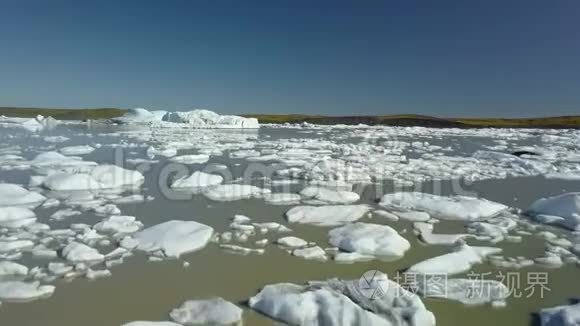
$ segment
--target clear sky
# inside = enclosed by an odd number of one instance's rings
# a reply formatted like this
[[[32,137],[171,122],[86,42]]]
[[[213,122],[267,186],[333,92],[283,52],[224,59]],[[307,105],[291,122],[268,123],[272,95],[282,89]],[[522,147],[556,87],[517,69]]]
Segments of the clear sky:
[[[413,113],[441,116],[534,116],[580,114],[580,0],[423,0],[378,1],[252,0],[136,0],[124,1],[0,0],[0,106],[51,107],[139,107],[174,110],[206,108],[223,113],[300,113],[342,115]]]

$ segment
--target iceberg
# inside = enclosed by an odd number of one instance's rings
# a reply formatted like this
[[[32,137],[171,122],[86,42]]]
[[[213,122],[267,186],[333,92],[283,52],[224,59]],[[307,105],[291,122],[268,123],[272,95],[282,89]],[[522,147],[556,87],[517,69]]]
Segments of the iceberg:
[[[508,207],[502,204],[478,198],[462,196],[457,196],[447,197],[417,192],[399,192],[390,194],[383,196],[379,204],[384,207],[402,210],[414,210],[426,212],[432,216],[438,218],[448,220],[475,221],[492,217],[506,210]]]
[[[220,115],[214,112],[207,110],[195,110],[187,112],[167,112],[163,117],[162,121],[184,124],[192,128],[255,128],[259,128],[258,120],[254,118],[246,118],[238,116],[228,115]]]
[[[13,228],[20,228],[32,224],[36,221],[36,214],[31,210],[27,208],[21,207],[0,207],[0,227]]]
[[[356,193],[349,191],[340,191],[332,190],[321,187],[315,187],[311,186],[304,189],[300,192],[300,194],[304,200],[313,200],[322,202],[326,204],[351,204],[359,200],[360,196]]]
[[[427,310],[421,300],[417,295],[407,291],[394,282],[388,279],[385,274],[377,272],[376,276],[371,280],[371,287],[379,287],[384,290],[378,295],[374,296],[362,291],[358,280],[345,281],[336,279],[320,282],[311,282],[307,285],[299,285],[288,283],[283,283],[267,285],[255,296],[249,299],[248,304],[251,308],[275,319],[291,325],[330,326],[350,326],[367,325],[394,326],[435,326],[435,316]]]
[[[572,192],[552,197],[539,199],[533,203],[524,213],[532,217],[536,220],[544,223],[557,225],[571,230],[580,231],[580,192]]]

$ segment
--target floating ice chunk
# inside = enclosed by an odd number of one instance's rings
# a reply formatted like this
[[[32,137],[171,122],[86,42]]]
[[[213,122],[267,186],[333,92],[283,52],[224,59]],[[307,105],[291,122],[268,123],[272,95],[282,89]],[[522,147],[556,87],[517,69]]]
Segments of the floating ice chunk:
[[[36,214],[31,210],[27,208],[21,207],[0,207],[0,227],[15,228],[19,228],[27,226],[34,223],[36,220]]]
[[[127,323],[120,325],[123,326],[183,326],[181,325],[173,322],[165,321],[135,321]]]
[[[301,199],[301,196],[297,194],[289,193],[273,193],[264,196],[264,199],[267,204],[274,205],[292,205],[299,204]]]
[[[56,288],[50,285],[40,285],[40,282],[31,282],[9,281],[7,282],[0,282],[0,301],[22,302],[26,302],[42,298],[46,298],[51,296]]]
[[[243,215],[237,214],[236,214],[232,220],[233,223],[240,224],[244,224],[252,222],[250,221],[252,220],[248,217]]]
[[[90,280],[94,280],[96,279],[108,277],[112,276],[112,273],[108,270],[107,269],[101,270],[96,270],[88,269],[86,273],[86,277]]]
[[[143,195],[139,194],[132,194],[134,195],[130,195],[116,199],[113,200],[114,203],[118,205],[140,203],[145,201],[145,197]]]
[[[353,281],[345,281],[334,279],[323,282],[310,282],[310,285],[303,286],[287,283],[274,284],[265,286],[257,295],[249,299],[249,307],[276,319],[292,325],[353,325],[410,326],[435,326],[435,319],[432,313],[426,309],[418,296],[403,289],[398,284],[387,279],[386,275],[381,273],[371,280],[372,284],[367,284],[371,289],[379,286],[386,291],[376,298],[371,296],[367,297],[360,290],[359,280]]]
[[[172,147],[162,148],[156,148],[152,146],[151,146],[147,149],[146,153],[148,157],[152,158],[156,156],[168,157],[172,157],[177,155],[177,149]]]
[[[396,215],[392,213],[382,210],[374,210],[373,213],[373,215],[375,215],[385,219],[389,221],[398,221],[399,219],[400,218]]]
[[[98,262],[104,260],[104,255],[100,254],[97,250],[84,244],[76,242],[72,242],[62,249],[62,253],[63,257],[67,260],[73,263],[92,262]]]
[[[331,190],[326,188],[320,187],[307,187],[300,192],[300,194],[303,198],[303,200],[316,200],[330,204],[350,204],[355,202],[359,200],[360,196],[356,193],[349,191],[341,191]]]
[[[48,137],[44,137],[43,140],[50,143],[60,143],[68,141],[70,138],[63,136],[46,136]]]
[[[427,213],[418,211],[404,211],[402,212],[393,212],[393,215],[394,214],[401,219],[413,222],[424,222],[429,220],[431,216]]]
[[[371,255],[365,255],[355,252],[339,252],[334,255],[333,260],[338,263],[350,263],[359,262],[370,261],[376,258],[375,256]]]
[[[492,302],[496,303],[505,301],[510,292],[507,286],[500,282],[495,280],[475,279],[447,279],[442,282],[432,281],[427,277],[424,281],[422,277],[416,287],[421,295],[428,297],[444,298],[450,300],[455,300],[467,305],[478,305]]]
[[[256,254],[261,255],[265,253],[265,250],[262,248],[255,249],[253,248],[249,248],[237,245],[223,244],[222,243],[219,247],[229,252],[234,253],[245,255],[251,254],[252,253]]]
[[[141,185],[144,181],[144,176],[138,171],[130,170],[119,167],[115,165],[99,165],[92,170],[90,175],[105,188],[118,188],[128,186],[137,187]]]
[[[82,173],[75,174],[63,173],[57,173],[48,176],[43,182],[43,186],[48,189],[58,191],[90,190],[98,190],[104,188],[104,185],[94,179],[91,175]]]
[[[251,198],[261,198],[265,195],[269,194],[270,190],[250,185],[230,184],[225,185],[220,185],[207,189],[204,193],[205,196],[210,199],[216,201],[232,201]]]
[[[327,257],[326,252],[322,248],[318,246],[314,246],[314,247],[295,249],[292,251],[292,255],[295,256],[303,258],[309,260],[319,260],[323,261],[327,259]]]
[[[26,266],[14,262],[6,261],[0,261],[0,277],[5,276],[23,276],[27,275],[29,270]]]
[[[461,220],[472,221],[492,217],[502,212],[508,208],[505,205],[487,200],[472,197],[460,196],[446,197],[423,193],[415,192],[400,192],[384,195],[381,200],[380,205],[389,208],[424,211],[434,217],[442,219],[453,220]]]
[[[57,152],[45,152],[36,156],[31,162],[33,166],[41,168],[61,169],[72,168],[79,170],[86,169],[90,169],[98,164],[90,161],[84,161],[78,157],[73,157],[65,156]]]
[[[34,208],[38,206],[43,203],[46,199],[44,196],[36,192],[30,191],[18,185],[5,183],[0,183],[0,206],[21,206],[30,208]]]
[[[460,240],[472,236],[468,234],[433,234],[433,228],[434,228],[433,224],[422,222],[417,222],[413,224],[414,229],[418,231],[420,236],[421,240],[427,244],[434,245],[452,245],[458,243]]]
[[[339,225],[356,221],[364,216],[371,208],[367,205],[330,205],[326,206],[297,206],[292,208],[286,212],[286,218],[290,223],[311,224],[323,226],[332,226]]]
[[[254,225],[256,228],[267,231],[261,233],[265,233],[268,231],[273,231],[279,233],[288,233],[293,231],[289,228],[279,223],[273,222],[267,222],[263,223],[255,223],[251,224]]]
[[[580,319],[580,303],[576,303],[574,304],[558,306],[551,308],[546,308],[539,311],[540,326],[577,326]]]
[[[47,268],[50,273],[57,276],[62,276],[73,271],[74,267],[61,262],[52,262],[48,264]]]
[[[8,253],[16,251],[25,250],[34,247],[34,242],[30,240],[0,240],[0,253]]]
[[[457,274],[469,271],[473,265],[482,263],[486,256],[502,252],[502,248],[488,247],[481,247],[469,246],[464,244],[454,249],[456,251],[428,259],[418,263],[410,267],[406,272],[417,274],[442,274],[450,275]]]
[[[196,325],[200,324],[207,325],[231,325],[241,322],[242,316],[242,309],[232,303],[221,298],[217,297],[217,298],[202,300],[192,300],[184,302],[179,308],[173,309],[170,313],[171,319],[183,325]]]
[[[531,216],[538,221],[544,223],[558,225],[573,230],[580,230],[580,192],[573,192],[552,197],[539,199],[532,204],[524,213],[525,214]]]
[[[75,210],[71,208],[67,208],[56,211],[50,217],[50,219],[55,220],[59,220],[57,221],[63,220],[69,217],[81,215],[82,213],[81,211]]]
[[[300,238],[292,236],[286,236],[288,237],[284,237],[277,240],[276,243],[285,247],[292,248],[299,248],[304,247],[308,245],[308,242]]]
[[[176,180],[172,183],[171,188],[200,188],[212,186],[221,184],[223,181],[223,177],[219,175],[210,174],[198,171],[195,171],[191,176],[187,176],[180,178]]]
[[[363,223],[359,223],[349,224],[333,229],[329,233],[329,243],[347,252],[355,252],[360,254],[387,257],[402,257],[406,251],[410,248],[410,243],[404,238],[398,234],[396,230],[386,225]]]
[[[203,154],[191,154],[193,155],[188,155],[176,156],[169,159],[169,161],[177,163],[186,164],[202,164],[208,162],[210,158],[209,155]]]
[[[161,250],[165,256],[178,258],[180,255],[199,250],[205,247],[210,240],[213,234],[213,229],[209,226],[193,221],[170,220],[166,222],[147,228],[135,234],[134,239],[138,242],[137,249],[147,252],[152,252]]]
[[[80,145],[76,146],[72,146],[64,147],[59,150],[63,155],[75,156],[76,155],[84,155],[92,153],[95,149],[94,147],[87,145]]]
[[[94,225],[94,229],[99,232],[106,233],[112,233],[116,235],[121,234],[128,234],[136,232],[142,228],[143,224],[139,221],[138,222],[134,216],[111,216],[104,219],[100,222]]]

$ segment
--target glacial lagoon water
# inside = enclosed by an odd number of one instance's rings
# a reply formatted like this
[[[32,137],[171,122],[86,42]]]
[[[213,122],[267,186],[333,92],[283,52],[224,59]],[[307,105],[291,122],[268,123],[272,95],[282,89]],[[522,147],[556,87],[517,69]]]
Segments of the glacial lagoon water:
[[[248,215],[253,223],[278,222],[293,230],[287,234],[272,232],[250,236],[245,242],[232,240],[231,244],[261,249],[254,241],[268,239],[263,254],[231,253],[212,241],[201,250],[183,255],[177,259],[149,260],[146,254],[136,251],[121,264],[110,268],[111,276],[92,280],[83,277],[57,278],[46,283],[56,286],[53,296],[25,303],[3,302],[0,308],[0,325],[119,325],[136,320],[169,320],[169,312],[187,300],[219,296],[242,307],[244,325],[271,325],[278,322],[247,307],[246,302],[265,285],[284,282],[297,283],[333,278],[358,279],[369,270],[383,271],[392,279],[417,262],[450,252],[453,247],[448,245],[428,245],[419,240],[410,221],[390,221],[374,214],[365,215],[360,221],[390,225],[411,243],[411,247],[402,258],[390,261],[379,259],[350,263],[335,263],[329,253],[327,261],[309,260],[294,256],[273,243],[280,237],[293,235],[328,249],[328,231],[334,227],[287,223],[284,213],[298,204],[270,205],[262,197],[228,201],[213,201],[201,192],[176,191],[167,187],[177,175],[202,170],[222,175],[226,183],[251,184],[278,192],[296,193],[311,183],[352,190],[362,197],[355,204],[368,204],[374,209],[383,209],[378,205],[381,195],[398,191],[421,191],[441,196],[466,195],[483,198],[509,206],[514,218],[536,226],[533,232],[522,234],[520,243],[506,240],[494,243],[483,238],[466,240],[468,244],[503,248],[502,256],[534,258],[545,256],[547,241],[539,232],[547,230],[574,243],[575,234],[562,228],[535,223],[519,213],[540,198],[580,191],[579,131],[546,130],[458,130],[454,129],[272,126],[254,130],[177,130],[152,129],[147,126],[89,126],[74,122],[36,133],[12,127],[0,127],[1,182],[17,184],[48,197],[59,195],[47,189],[30,185],[30,177],[45,173],[31,162],[38,154],[76,145],[90,145],[96,149],[91,153],[78,155],[84,161],[120,165],[125,169],[142,171],[144,184],[129,192],[145,195],[145,202],[116,204],[122,214],[136,217],[145,228],[170,220],[196,221],[211,226],[218,233],[228,232],[235,214]],[[493,307],[489,304],[472,306],[440,298],[422,298],[425,305],[435,316],[438,325],[530,325],[539,309],[565,304],[580,294],[579,269],[575,259],[570,260],[558,268],[536,264],[521,268],[500,268],[486,261],[455,277],[481,275],[496,280],[507,273],[517,274],[520,282],[506,301],[506,307]],[[49,219],[54,212],[78,205],[62,199],[57,207],[36,207],[37,222],[48,224],[51,229],[69,229],[74,222],[93,225],[106,217],[85,206],[78,215],[59,220]],[[201,164],[176,164],[162,155],[151,155],[151,147],[177,149],[177,155],[208,154],[209,162]],[[44,268],[50,261],[67,262],[60,257],[46,258],[34,257],[28,249],[13,261],[32,267]],[[440,220],[435,226],[435,233],[465,233],[469,222]],[[541,154],[515,162],[476,152],[509,153],[522,148]],[[539,286],[530,286],[527,278],[533,273],[546,275],[545,290],[541,296]],[[104,254],[116,248],[116,241],[92,245]],[[329,170],[321,169],[320,162],[338,158],[342,163]],[[2,229],[2,235],[23,236],[19,231]],[[517,225],[509,234],[524,228]],[[102,262],[92,268],[104,269]],[[32,240],[38,245],[42,235]],[[271,180],[294,180],[287,183]]]

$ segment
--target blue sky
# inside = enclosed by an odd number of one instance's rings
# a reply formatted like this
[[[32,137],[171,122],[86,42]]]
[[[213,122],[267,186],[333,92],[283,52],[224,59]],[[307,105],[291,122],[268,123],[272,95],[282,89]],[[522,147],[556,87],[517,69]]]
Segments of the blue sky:
[[[223,113],[303,113],[341,115],[413,113],[441,116],[534,116],[580,114],[580,1],[575,0],[399,1],[316,1],[158,0],[112,1],[0,0],[0,106],[51,107],[139,107],[174,110],[206,108]]]

